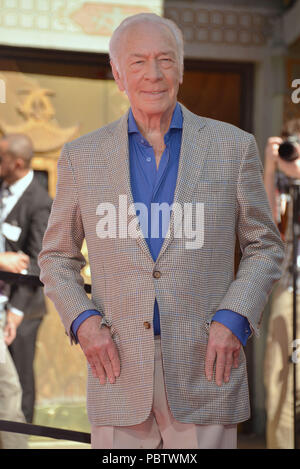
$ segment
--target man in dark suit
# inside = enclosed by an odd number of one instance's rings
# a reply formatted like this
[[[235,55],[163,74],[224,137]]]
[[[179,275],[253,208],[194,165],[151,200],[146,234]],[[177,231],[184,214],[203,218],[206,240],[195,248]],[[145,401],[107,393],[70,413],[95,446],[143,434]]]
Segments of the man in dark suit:
[[[39,275],[39,268],[37,264],[37,256],[41,249],[44,232],[46,228],[51,207],[51,200],[46,190],[38,183],[30,166],[33,153],[33,145],[27,136],[19,134],[11,134],[0,139],[0,175],[1,179],[0,208],[0,252],[8,251],[23,252],[29,256],[30,262],[27,273],[31,275]],[[46,309],[43,291],[40,287],[29,285],[11,285],[6,308],[6,327],[8,331],[14,324],[17,329],[16,339],[10,344],[10,351],[17,369],[23,391],[22,408],[27,422],[32,422],[33,416],[35,393],[33,365],[37,333]]]

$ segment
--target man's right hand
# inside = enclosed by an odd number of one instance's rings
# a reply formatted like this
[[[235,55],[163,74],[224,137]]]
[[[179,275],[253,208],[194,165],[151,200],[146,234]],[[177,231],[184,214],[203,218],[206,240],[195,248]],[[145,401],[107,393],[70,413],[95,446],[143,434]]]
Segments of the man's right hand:
[[[88,318],[80,325],[77,334],[80,345],[89,363],[94,377],[99,378],[100,384],[106,384],[107,377],[111,384],[114,384],[116,379],[120,374],[120,360],[118,351],[112,339],[110,330],[107,326],[100,327],[101,318],[97,315]]]
[[[22,253],[12,252],[8,251],[6,252],[0,253],[0,270],[2,270],[14,273],[21,273],[23,270],[28,268],[30,260],[28,256],[26,254]]]

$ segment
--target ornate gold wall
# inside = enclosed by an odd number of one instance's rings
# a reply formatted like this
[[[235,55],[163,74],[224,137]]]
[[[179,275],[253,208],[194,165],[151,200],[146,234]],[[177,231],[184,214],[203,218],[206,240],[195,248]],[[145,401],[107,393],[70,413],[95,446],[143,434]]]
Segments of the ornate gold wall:
[[[22,132],[30,136],[34,144],[35,153],[32,165],[35,170],[47,171],[50,196],[55,197],[57,161],[63,144],[118,118],[128,108],[128,100],[119,92],[113,80],[97,80],[59,76],[52,76],[0,71],[0,78],[6,82],[6,104],[0,104],[0,133]],[[43,321],[38,335],[35,365],[37,399],[36,404],[35,423],[79,430],[89,431],[85,408],[86,382],[86,366],[84,357],[79,346],[71,346],[60,320],[59,316],[51,302],[47,299],[47,314]],[[89,283],[89,265],[83,272],[86,283]],[[88,261],[85,243],[82,251]]]

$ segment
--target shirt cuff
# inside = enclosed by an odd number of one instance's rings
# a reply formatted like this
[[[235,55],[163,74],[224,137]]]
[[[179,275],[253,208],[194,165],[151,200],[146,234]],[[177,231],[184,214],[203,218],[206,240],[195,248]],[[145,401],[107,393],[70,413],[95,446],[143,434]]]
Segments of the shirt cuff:
[[[218,310],[213,317],[212,320],[220,323],[229,328],[235,336],[239,339],[243,346],[245,346],[249,337],[251,334],[251,328],[248,319],[240,314],[233,311],[224,309],[225,310]]]
[[[96,310],[87,310],[83,312],[72,322],[71,329],[72,332],[76,342],[77,344],[78,342],[77,332],[80,325],[89,317],[94,315],[98,315],[102,317],[104,316],[98,311]]]
[[[10,307],[9,310],[14,314],[18,316],[23,317],[24,315],[24,313],[20,310],[14,307]]]

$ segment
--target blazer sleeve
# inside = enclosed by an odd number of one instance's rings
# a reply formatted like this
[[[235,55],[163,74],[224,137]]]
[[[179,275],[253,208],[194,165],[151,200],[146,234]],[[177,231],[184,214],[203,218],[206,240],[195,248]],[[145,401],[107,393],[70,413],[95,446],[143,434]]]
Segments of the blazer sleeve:
[[[254,137],[249,134],[245,134],[249,137],[245,142],[239,170],[237,186],[237,206],[238,210],[237,223],[237,235],[239,240],[242,256],[236,276],[217,309],[228,309],[245,316],[248,320],[255,334],[259,336],[259,329],[262,317],[262,313],[275,282],[280,279],[282,271],[282,264],[284,253],[284,247],[278,230],[273,221],[263,182],[263,169]]]
[[[58,164],[58,175],[56,191],[56,196],[53,203],[47,229],[44,236],[42,249],[38,258],[38,262],[40,269],[40,278],[44,285],[44,292],[52,301],[61,318],[67,333],[73,343],[74,339],[71,328],[72,323],[84,310],[96,309],[94,304],[88,297],[84,288],[84,280],[80,273],[86,262],[81,250],[85,234],[82,222],[74,173],[68,153],[68,143],[63,148]]]

